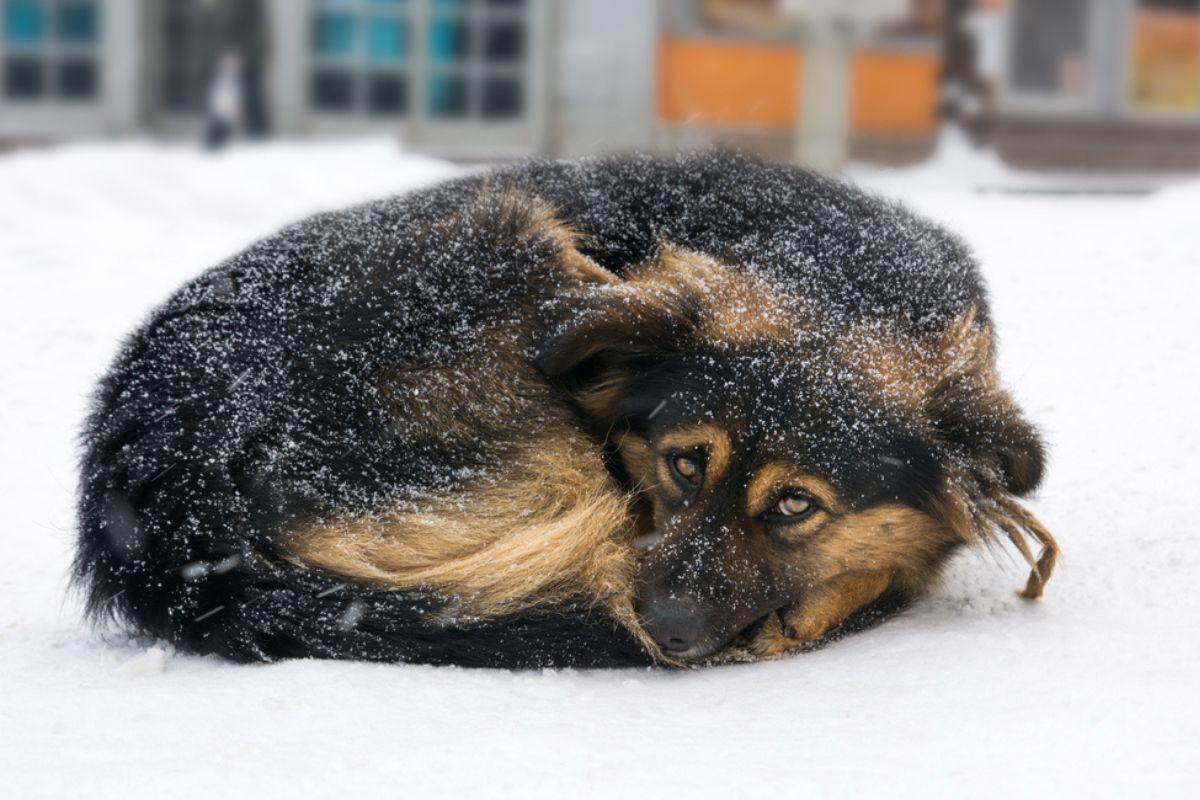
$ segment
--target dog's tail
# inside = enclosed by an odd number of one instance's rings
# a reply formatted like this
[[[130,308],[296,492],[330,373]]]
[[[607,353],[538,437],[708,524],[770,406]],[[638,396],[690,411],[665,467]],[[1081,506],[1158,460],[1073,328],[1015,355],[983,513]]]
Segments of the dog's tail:
[[[108,506],[106,521],[92,514],[83,530],[75,567],[76,582],[85,593],[91,617],[115,620],[135,633],[169,641],[183,652],[218,655],[241,663],[301,657],[519,668],[644,665],[652,662],[625,629],[604,613],[580,607],[560,607],[510,617],[456,620],[446,613],[453,603],[437,596],[363,588],[253,552],[232,553],[176,552],[160,531],[145,525],[136,505],[115,491],[100,501]],[[141,555],[129,556],[124,536],[144,537]]]
[[[168,641],[182,651],[216,655],[242,662],[302,657],[520,668],[649,664],[650,658],[623,627],[602,611],[578,607],[552,608],[505,618],[455,619],[452,601],[431,595],[366,588],[290,563],[273,551],[269,534],[273,500],[251,485],[236,458],[220,458],[219,441],[229,442],[228,431],[205,440],[212,417],[189,419],[186,402],[166,412],[140,406],[125,388],[109,383],[87,425],[78,516],[79,540],[73,575],[94,620],[114,620],[135,633]]]

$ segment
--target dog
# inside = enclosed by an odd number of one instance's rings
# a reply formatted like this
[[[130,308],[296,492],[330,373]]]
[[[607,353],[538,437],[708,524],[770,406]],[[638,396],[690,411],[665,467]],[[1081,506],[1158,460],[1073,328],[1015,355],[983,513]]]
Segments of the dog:
[[[505,667],[675,665],[777,657],[903,605],[928,589],[957,548],[1006,536],[1032,566],[1024,597],[1038,598],[1059,553],[1053,537],[1015,499],[1036,489],[1045,466],[1043,445],[997,377],[993,324],[978,269],[963,243],[906,210],[829,178],[735,154],[709,153],[662,159],[632,155],[580,162],[531,162],[300,222],[251,247],[182,288],[127,341],[101,384],[84,430],[76,575],[91,615],[193,651],[245,662],[308,657]]]

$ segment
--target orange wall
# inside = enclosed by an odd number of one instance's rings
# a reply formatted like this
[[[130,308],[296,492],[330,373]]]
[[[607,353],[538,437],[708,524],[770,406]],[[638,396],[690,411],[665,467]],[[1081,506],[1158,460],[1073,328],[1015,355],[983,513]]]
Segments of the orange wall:
[[[790,126],[795,117],[795,78],[800,56],[791,46],[664,38],[659,42],[657,80],[658,113],[663,121],[679,124],[691,123],[734,126],[751,125],[774,127]]]
[[[792,46],[777,44],[662,38],[659,43],[657,81],[658,117],[665,123],[790,129],[796,120],[797,78],[802,66],[802,54]],[[855,56],[853,71],[852,127],[857,132],[929,132],[935,128],[938,59],[935,53],[883,52],[861,52]]]
[[[857,132],[894,132],[917,133],[930,132],[935,129],[940,61],[938,55],[930,53],[894,52],[865,52],[856,54],[853,69],[852,129]]]

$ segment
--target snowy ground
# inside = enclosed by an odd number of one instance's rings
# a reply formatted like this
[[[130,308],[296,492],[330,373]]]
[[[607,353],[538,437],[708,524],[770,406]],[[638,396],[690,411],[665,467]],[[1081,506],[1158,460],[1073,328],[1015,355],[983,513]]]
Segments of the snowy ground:
[[[401,157],[386,143],[249,148],[216,158],[140,145],[80,147],[0,157],[0,494],[7,525],[0,537],[0,766],[5,796],[291,796],[616,795],[742,796],[774,790],[860,796],[1021,796],[1026,794],[1200,796],[1200,542],[1192,515],[1200,477],[1200,427],[1196,415],[1200,265],[1200,183],[1142,198],[1052,197],[972,193],[943,171],[868,178],[963,233],[977,247],[993,290],[1005,374],[1054,447],[1048,482],[1034,506],[1064,546],[1065,558],[1042,603],[1031,606],[1013,597],[1025,571],[1007,556],[964,555],[937,594],[881,628],[784,662],[690,672],[512,673],[322,662],[235,666],[99,636],[80,627],[76,602],[63,595],[72,536],[73,439],[90,387],[126,331],[180,282],[254,239],[301,215],[429,182],[454,172],[439,162]]]

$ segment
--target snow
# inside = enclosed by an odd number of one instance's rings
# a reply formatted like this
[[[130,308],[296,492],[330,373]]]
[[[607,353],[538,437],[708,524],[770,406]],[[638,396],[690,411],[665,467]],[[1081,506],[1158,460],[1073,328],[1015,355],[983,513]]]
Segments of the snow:
[[[0,543],[0,763],[8,797],[49,797],[82,790],[90,797],[247,795],[258,797],[475,794],[527,797],[585,793],[744,795],[769,791],[874,796],[1051,794],[1193,796],[1200,790],[1200,592],[1200,550],[1190,514],[1200,473],[1200,425],[1191,404],[1198,388],[1195,305],[1200,296],[1200,183],[1177,186],[1152,196],[1058,196],[974,193],[953,162],[893,174],[861,173],[859,177],[962,233],[976,247],[992,289],[1004,375],[1053,448],[1048,479],[1033,507],[1061,542],[1066,556],[1040,604],[1014,597],[1026,570],[1005,552],[964,555],[934,595],[882,627],[787,661],[676,673],[643,671],[521,673],[325,662],[237,666],[84,629],[64,580],[70,555],[76,431],[92,384],[136,321],[185,279],[282,224],[305,214],[430,183],[460,171],[443,163],[401,154],[388,142],[369,142],[248,147],[216,157],[141,143],[81,146],[0,157],[0,421],[4,445],[0,489],[8,525]]]

